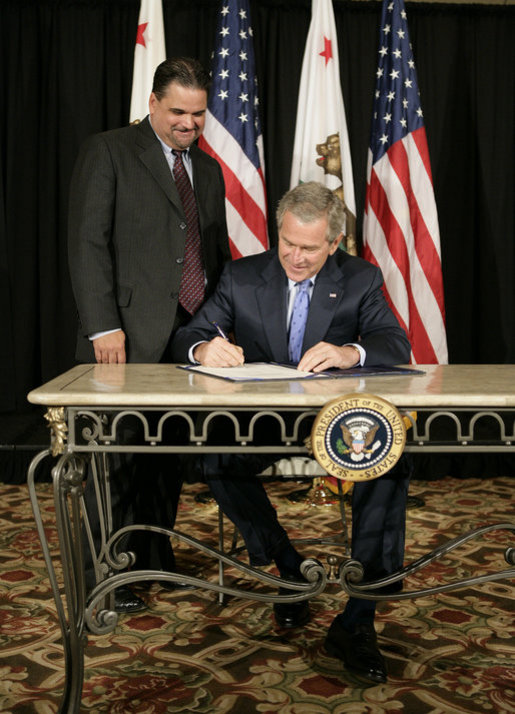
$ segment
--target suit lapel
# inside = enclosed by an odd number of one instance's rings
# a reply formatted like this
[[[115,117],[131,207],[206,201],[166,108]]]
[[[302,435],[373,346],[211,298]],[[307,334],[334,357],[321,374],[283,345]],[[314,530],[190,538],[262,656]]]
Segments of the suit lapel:
[[[344,292],[344,277],[341,269],[331,255],[326,262],[317,277],[313,291],[303,344],[303,352],[324,339],[334,318],[335,313],[342,299]]]
[[[283,363],[288,362],[288,350],[286,325],[287,315],[287,279],[274,250],[269,263],[262,273],[262,283],[256,287],[256,299],[269,349],[273,361]]]
[[[262,282],[256,287],[256,299],[272,360],[281,363],[288,362],[287,307],[287,279],[277,256],[276,249],[271,254],[271,260],[262,273]],[[311,300],[303,346],[303,351],[323,340],[327,334],[344,294],[344,281],[343,268],[339,267],[334,258],[330,256],[317,277]]]
[[[182,205],[167,161],[164,155],[162,147],[155,135],[147,117],[142,123],[137,126],[137,138],[136,142],[140,149],[139,157],[163,191],[168,199],[182,212]]]

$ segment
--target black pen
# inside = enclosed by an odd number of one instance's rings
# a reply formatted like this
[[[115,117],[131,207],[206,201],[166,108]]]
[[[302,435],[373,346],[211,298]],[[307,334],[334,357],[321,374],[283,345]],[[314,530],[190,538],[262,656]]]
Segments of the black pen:
[[[229,342],[230,342],[229,338],[216,321],[211,322],[216,329],[221,337],[225,340]]]

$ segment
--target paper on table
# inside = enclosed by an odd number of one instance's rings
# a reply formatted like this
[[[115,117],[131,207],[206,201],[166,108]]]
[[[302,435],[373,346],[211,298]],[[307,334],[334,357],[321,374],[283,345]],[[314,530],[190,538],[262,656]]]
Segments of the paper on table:
[[[223,367],[219,368],[209,367],[205,367],[201,365],[180,365],[181,368],[233,381],[290,380],[294,379],[315,378],[318,376],[312,372],[300,371],[293,367],[269,363],[247,363],[237,367]]]

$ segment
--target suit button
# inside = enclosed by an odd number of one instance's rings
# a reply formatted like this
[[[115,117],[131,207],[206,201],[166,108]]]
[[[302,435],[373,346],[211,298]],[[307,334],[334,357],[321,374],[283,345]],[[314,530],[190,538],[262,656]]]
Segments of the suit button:
[[[185,230],[187,228],[187,224],[185,222],[181,222],[179,225],[179,227],[183,230]]]
[[[176,263],[178,264],[182,264],[184,259],[181,257],[180,257],[176,259]]]

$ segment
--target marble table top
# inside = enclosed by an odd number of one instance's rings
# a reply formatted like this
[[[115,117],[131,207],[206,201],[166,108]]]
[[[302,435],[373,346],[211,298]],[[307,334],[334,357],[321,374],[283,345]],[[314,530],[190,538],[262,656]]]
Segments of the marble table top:
[[[264,407],[320,407],[335,398],[352,393],[366,393],[380,396],[399,407],[461,407],[466,408],[489,407],[515,407],[515,365],[416,365],[424,374],[351,377],[328,379],[306,379],[269,382],[232,382],[202,374],[185,371],[172,364],[82,365],[75,367],[29,393],[28,402],[51,407],[164,407]]]

